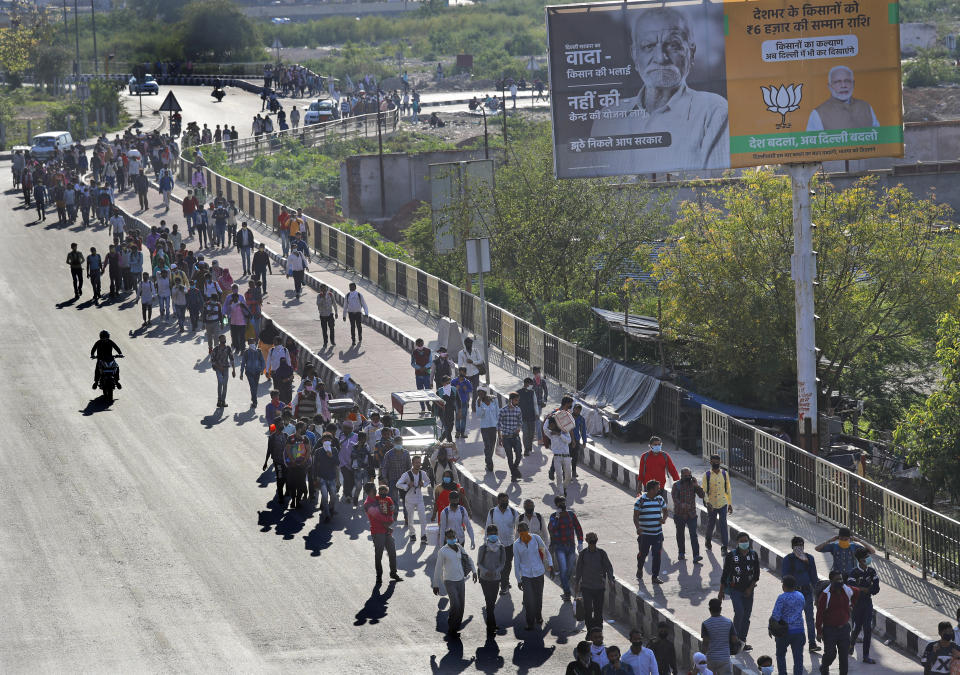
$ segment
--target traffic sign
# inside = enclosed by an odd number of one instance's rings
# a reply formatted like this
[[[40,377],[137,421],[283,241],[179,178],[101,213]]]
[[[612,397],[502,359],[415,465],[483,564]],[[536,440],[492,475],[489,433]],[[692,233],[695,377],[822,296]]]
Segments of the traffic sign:
[[[159,111],[173,113],[182,111],[182,108],[178,102],[173,92],[171,90],[159,108]]]
[[[283,48],[283,46],[281,42],[277,36],[273,42],[271,46],[271,48],[275,49],[279,49]]]

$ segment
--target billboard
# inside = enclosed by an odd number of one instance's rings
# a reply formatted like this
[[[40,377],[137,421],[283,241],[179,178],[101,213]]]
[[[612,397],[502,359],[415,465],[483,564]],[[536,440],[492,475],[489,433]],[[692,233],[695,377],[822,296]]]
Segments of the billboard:
[[[784,0],[730,0],[679,4],[642,2],[577,4],[547,7],[555,175],[568,178],[724,169],[769,164],[903,156],[898,3],[885,0],[836,0],[819,4]]]

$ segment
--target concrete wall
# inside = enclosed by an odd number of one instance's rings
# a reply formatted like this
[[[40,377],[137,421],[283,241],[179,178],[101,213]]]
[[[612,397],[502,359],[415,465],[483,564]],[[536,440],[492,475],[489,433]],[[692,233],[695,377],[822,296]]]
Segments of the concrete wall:
[[[932,24],[922,23],[903,23],[900,27],[901,54],[908,55],[913,55],[920,49],[926,49],[934,46],[937,41],[937,33],[936,26]]]
[[[380,193],[380,164],[378,155],[358,155],[347,158],[341,165],[341,204],[344,217],[361,222],[376,221],[393,217],[406,205],[413,200],[431,202],[431,190],[429,182],[429,164],[482,159],[484,154],[482,150],[455,150],[411,154],[403,153],[384,154],[383,159],[385,184],[384,188],[386,207],[385,212],[381,214]]]

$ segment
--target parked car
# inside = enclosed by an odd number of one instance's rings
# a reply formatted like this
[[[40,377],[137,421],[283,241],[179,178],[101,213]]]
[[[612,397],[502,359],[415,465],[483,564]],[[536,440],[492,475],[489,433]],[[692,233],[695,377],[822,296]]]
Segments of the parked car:
[[[135,95],[139,93],[148,94],[159,94],[159,86],[152,74],[146,74],[141,81],[135,77],[131,77],[128,83],[129,91],[129,95]]]
[[[74,142],[71,133],[66,131],[52,131],[36,135],[32,140],[31,155],[35,158],[42,160],[52,157],[58,149],[65,152]]]
[[[274,24],[284,24],[291,23],[291,19],[288,17],[275,17],[270,20]]]
[[[323,99],[311,103],[303,117],[304,126],[339,119],[339,113],[335,102],[331,99]]]

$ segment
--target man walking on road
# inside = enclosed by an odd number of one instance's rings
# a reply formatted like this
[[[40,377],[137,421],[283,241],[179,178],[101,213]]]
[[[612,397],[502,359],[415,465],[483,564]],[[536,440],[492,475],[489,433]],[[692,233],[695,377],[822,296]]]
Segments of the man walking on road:
[[[323,339],[323,343],[322,350],[326,350],[328,345],[328,338],[331,345],[336,347],[335,338],[335,320],[338,316],[337,306],[334,294],[328,288],[325,284],[321,284],[317,296],[317,307],[320,320]]]
[[[266,251],[265,246],[262,242],[258,248],[258,250],[254,253],[251,266],[254,280],[260,280],[263,294],[267,295],[267,275],[268,271],[272,276],[272,268],[269,255]]]
[[[416,338],[415,347],[411,355],[411,366],[414,370],[415,378],[415,385],[418,390],[429,390],[431,382],[430,377],[430,372],[432,364],[432,355],[430,349],[424,346],[424,340],[421,338]],[[421,402],[421,412],[427,412],[429,408],[426,402]]]
[[[713,454],[710,459],[711,469],[707,471],[704,477],[704,503],[708,512],[708,521],[705,532],[705,545],[708,551],[712,549],[712,540],[714,529],[719,520],[719,531],[721,542],[721,555],[726,557],[729,541],[729,532],[727,524],[727,515],[733,512],[729,477],[726,470],[721,468],[721,459],[719,454]]]
[[[251,273],[251,259],[254,243],[254,238],[253,233],[249,228],[247,222],[243,220],[240,230],[236,233],[235,242],[237,249],[240,254],[242,263],[242,273],[246,275]]]
[[[205,327],[206,339],[208,346],[208,353],[212,354],[218,336],[222,337],[225,344],[225,337],[220,336],[223,314],[222,309],[216,296],[211,295],[206,300],[203,311]]]
[[[66,263],[70,268],[75,298],[79,298],[82,293],[84,270],[84,256],[79,252],[77,243],[71,243],[71,249],[66,258]]]
[[[606,582],[614,578],[614,572],[608,556],[604,550],[597,547],[598,535],[594,532],[588,532],[585,536],[587,546],[578,557],[572,583],[574,591],[583,599],[584,609],[584,620],[588,630],[593,627],[603,625],[603,613]]]
[[[256,407],[257,394],[259,385],[259,379],[266,366],[264,357],[257,344],[256,338],[249,340],[248,348],[243,353],[241,360],[241,378],[246,377],[249,384],[251,395],[251,409]]]
[[[512,482],[518,482],[521,476],[519,468],[522,451],[519,435],[522,422],[522,415],[519,408],[519,394],[515,392],[510,392],[507,405],[501,408],[498,415],[497,432],[497,443],[504,448]]]
[[[662,584],[663,580],[659,576],[661,564],[662,546],[664,537],[662,526],[667,518],[667,507],[664,498],[659,495],[661,485],[655,480],[650,480],[645,485],[645,494],[641,494],[635,503],[634,508],[633,520],[638,537],[639,551],[637,558],[638,562],[636,578],[642,580],[646,558],[649,552],[652,558],[652,584]]]
[[[148,178],[143,169],[141,167],[138,172],[133,177],[133,185],[139,201],[140,212],[148,209],[148,197],[149,183]]]
[[[386,494],[386,486],[382,486],[380,495],[374,483],[367,483],[363,486],[366,497],[363,506],[369,522],[374,545],[376,579],[375,586],[380,586],[382,582],[382,557],[385,549],[387,552],[390,571],[389,578],[394,581],[399,582],[403,579],[397,574],[396,547],[393,537],[392,526],[394,522],[394,506],[392,501]]]
[[[307,262],[300,251],[292,248],[287,259],[287,275],[293,277],[295,294],[296,298],[299,299],[302,292],[305,271],[309,270]]]
[[[444,587],[449,598],[448,625],[447,636],[452,639],[458,637],[465,607],[465,587],[466,577],[465,570],[471,570],[474,583],[478,580],[476,565],[463,549],[463,545],[459,543],[453,530],[444,530],[444,545],[439,549],[432,578],[433,593],[440,596],[440,586]]]
[[[803,594],[805,599],[804,615],[806,620],[808,648],[810,652],[819,652],[821,648],[817,645],[814,618],[814,600],[816,589],[819,579],[814,558],[813,556],[805,553],[804,548],[805,543],[803,537],[795,536],[791,541],[792,552],[784,558],[781,570],[783,576],[793,576],[797,584],[797,590]]]
[[[102,262],[101,256],[97,252],[95,247],[91,247],[90,252],[86,259],[86,274],[91,283],[94,303],[98,306],[101,293],[101,284]]]
[[[848,675],[848,657],[850,645],[850,626],[851,608],[858,600],[859,590],[851,588],[844,583],[844,575],[840,570],[833,570],[829,576],[831,584],[819,595],[816,604],[816,621],[817,637],[823,641],[823,655],[820,666],[820,675],[827,675],[834,660],[838,658],[840,675]]]
[[[495,614],[495,608],[503,570],[511,565],[506,561],[505,547],[502,545],[497,526],[490,523],[486,529],[486,537],[484,542],[478,550],[477,561],[478,574],[485,601],[485,619],[488,637],[492,637],[498,629]]]
[[[395,483],[397,490],[402,494],[405,516],[405,523],[412,543],[416,539],[412,516],[414,511],[418,512],[420,526],[421,542],[427,543],[426,530],[427,522],[423,491],[431,487],[431,483],[427,472],[422,469],[420,456],[414,456],[411,462],[411,468],[405,472]]]
[[[349,319],[352,345],[362,341],[362,333],[361,310],[365,315],[369,316],[368,307],[362,294],[356,290],[356,283],[350,283],[349,288],[349,292],[345,295],[343,313],[345,322],[349,316]]]
[[[228,370],[232,370],[232,376],[236,378],[236,372],[233,352],[230,347],[226,344],[226,337],[220,334],[218,346],[213,349],[211,356],[211,365],[217,377],[218,385],[218,390],[217,408],[227,407],[226,399],[227,387],[229,381]]]
[[[621,663],[630,667],[635,675],[659,675],[656,659],[655,655],[652,650],[643,645],[643,634],[641,630],[635,628],[630,631],[629,637],[631,646],[621,657]]]
[[[875,569],[871,565],[873,556],[864,548],[860,548],[856,553],[857,565],[847,578],[847,585],[860,591],[857,602],[853,604],[852,617],[852,628],[850,654],[854,654],[854,645],[861,631],[863,632],[862,662],[866,664],[873,664],[877,662],[870,657],[870,652],[874,611],[872,597],[879,593],[880,587],[879,577]]]
[[[707,659],[707,667],[716,675],[731,675],[732,671],[731,658],[731,645],[739,644],[739,638],[732,622],[729,618],[722,616],[722,600],[718,598],[710,598],[708,605],[711,617],[702,622],[701,631],[702,649]]]
[[[777,597],[771,616],[771,622],[776,622],[784,628],[784,633],[775,635],[778,672],[787,674],[786,657],[788,648],[792,651],[794,675],[803,675],[803,648],[805,641],[803,616],[804,598],[802,593],[797,590],[795,577],[787,575],[782,578],[782,593]]]
[[[516,538],[516,533],[520,515],[518,511],[509,504],[509,496],[504,492],[497,494],[497,505],[489,510],[486,522],[486,527],[495,526],[499,540],[505,555],[503,567],[499,574],[500,588],[500,594],[505,595],[509,593],[510,584],[509,580],[513,559],[513,543]]]
[[[704,498],[705,494],[693,476],[690,468],[685,467],[681,469],[681,479],[672,485],[672,496],[678,553],[678,560],[685,560],[685,532],[689,531],[693,560],[694,564],[702,562],[697,531],[698,516],[696,506],[696,498]]]
[[[875,548],[851,535],[850,529],[846,527],[840,527],[837,535],[814,547],[817,552],[831,553],[833,562],[831,571],[841,571],[845,580],[857,566],[856,555],[860,548],[864,548],[872,555],[876,554]]]
[[[754,589],[760,578],[760,562],[757,553],[752,549],[749,534],[741,531],[737,538],[737,547],[725,556],[718,597],[722,601],[725,595],[725,591],[729,590],[730,597],[734,610],[734,626],[737,634],[744,643],[742,651],[752,651],[752,646],[747,643],[754,598]]]
[[[537,535],[529,533],[529,527],[524,521],[518,525],[518,537],[514,543],[514,572],[520,589],[523,593],[523,603],[526,620],[526,630],[530,631],[543,624],[542,607],[544,576],[546,571],[553,575],[553,567],[551,555],[543,540]]]
[[[548,527],[560,583],[563,592],[562,597],[564,603],[571,600],[570,576],[573,572],[576,551],[583,551],[583,532],[579,520],[574,512],[567,510],[566,497],[558,496],[553,500],[558,510],[550,516]]]
[[[662,490],[666,491],[666,480],[668,472],[673,481],[679,481],[679,474],[669,454],[663,451],[661,438],[653,435],[649,440],[649,450],[641,455],[638,476],[638,485],[646,485],[649,480],[657,480]]]
[[[528,377],[523,380],[523,387],[518,393],[518,404],[522,417],[523,441],[523,455],[528,456],[531,454],[537,426],[539,421],[540,408],[537,404],[536,396],[533,390],[533,379]]]
[[[464,349],[459,352],[458,359],[458,367],[465,370],[465,374],[469,381],[472,387],[471,391],[470,404],[471,411],[475,413],[480,379],[480,367],[484,366],[481,351],[478,349],[474,349],[474,340],[469,337],[464,340]]]
[[[194,232],[194,228],[196,221],[196,213],[199,208],[199,203],[192,190],[187,190],[187,196],[182,202],[182,212],[188,228],[188,235],[193,236]]]

